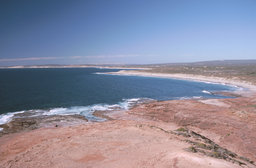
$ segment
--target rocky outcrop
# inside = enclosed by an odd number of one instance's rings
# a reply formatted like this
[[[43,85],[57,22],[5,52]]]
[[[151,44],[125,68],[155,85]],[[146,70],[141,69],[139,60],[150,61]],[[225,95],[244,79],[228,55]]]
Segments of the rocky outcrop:
[[[19,118],[15,118],[11,121],[5,124],[0,125],[0,129],[1,128],[4,130],[0,131],[0,136],[11,133],[15,133],[17,132],[33,130],[42,127],[56,127],[64,125],[68,125],[79,124],[89,121],[87,119],[82,116],[78,115],[61,116],[57,115],[59,116],[45,116],[31,117]]]
[[[216,134],[218,137],[218,144],[222,144],[226,148],[230,149],[236,153],[251,159],[251,160],[256,161],[256,127],[255,123],[256,117],[256,101],[255,97],[242,97],[231,99],[219,99],[197,100],[177,100],[157,102],[152,103],[138,106],[130,110],[129,113],[138,116],[146,117],[147,119],[155,121],[161,121],[169,123],[175,123],[180,126],[186,128],[192,129],[197,129],[197,131],[206,132],[214,137]]]
[[[222,147],[214,142],[208,138],[195,132],[185,128],[180,128],[172,132],[173,133],[177,135],[181,135],[186,138],[184,141],[192,145],[187,150],[195,153],[198,152],[207,156],[226,160],[231,162],[236,163],[240,165],[247,165],[247,164],[255,166],[253,161],[247,158],[242,156],[237,156],[239,155],[227,149]]]

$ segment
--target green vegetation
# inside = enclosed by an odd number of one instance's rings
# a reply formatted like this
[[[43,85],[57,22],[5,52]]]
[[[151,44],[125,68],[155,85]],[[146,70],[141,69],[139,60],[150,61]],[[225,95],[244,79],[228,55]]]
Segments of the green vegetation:
[[[240,60],[242,61],[217,61],[201,62],[193,63],[167,64],[149,65],[145,65],[140,67],[151,68],[151,69],[146,70],[142,70],[146,72],[157,73],[168,73],[172,74],[179,73],[183,74],[200,75],[212,77],[219,77],[231,79],[236,79],[245,81],[249,82],[253,84],[256,84],[256,61],[244,61]]]
[[[215,151],[211,153],[212,157],[219,158],[221,158],[221,154],[218,152]]]
[[[175,131],[184,132],[186,132],[188,130],[182,127],[179,128]]]
[[[242,156],[238,156],[237,154],[226,149],[213,142],[213,141],[206,137],[191,130],[189,130],[186,128],[181,127],[181,128],[178,129],[170,133],[185,137],[184,141],[192,145],[186,150],[195,153],[200,153],[204,155],[212,157],[226,160],[231,162],[236,163],[240,165],[245,165],[248,163],[253,164],[254,166],[254,162],[247,158]],[[228,135],[228,136],[233,133],[234,132],[230,132]]]
[[[190,148],[189,146],[189,151],[190,151],[194,153],[198,152],[197,151],[195,147],[191,146]]]
[[[198,143],[195,145],[199,148],[206,149],[208,149],[208,146],[206,144],[202,143]]]

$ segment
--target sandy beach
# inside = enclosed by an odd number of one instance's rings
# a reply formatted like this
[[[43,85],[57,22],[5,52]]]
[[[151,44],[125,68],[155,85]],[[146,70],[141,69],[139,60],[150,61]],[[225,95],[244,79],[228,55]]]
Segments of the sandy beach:
[[[176,168],[226,168],[247,167],[251,168],[256,167],[254,163],[256,160],[256,126],[255,122],[256,118],[256,101],[255,86],[245,82],[241,82],[233,80],[210,77],[196,76],[181,74],[156,74],[131,71],[120,71],[111,75],[135,75],[157,77],[162,77],[230,84],[240,86],[248,89],[243,91],[242,96],[234,99],[177,100],[154,102],[138,105],[127,111],[104,112],[98,115],[103,116],[107,116],[108,121],[104,122],[89,122],[85,121],[72,125],[65,125],[42,127],[38,129],[21,131],[17,133],[9,134],[0,137],[0,167],[9,167],[16,168],[25,167],[29,168],[35,167],[44,168],[48,167],[57,168],[71,168],[88,167],[139,168],[165,168],[169,167]]]
[[[194,75],[190,74],[185,74],[179,73],[175,74],[157,73],[144,72],[140,71],[126,70],[120,70],[122,71],[106,73],[104,74],[118,75],[137,76],[153,77],[168,78],[177,79],[188,80],[204,82],[208,82],[222,84],[246,88],[252,91],[256,91],[256,87],[255,85],[251,83],[246,81],[242,81],[235,78],[235,77],[230,79],[217,77],[211,76]]]

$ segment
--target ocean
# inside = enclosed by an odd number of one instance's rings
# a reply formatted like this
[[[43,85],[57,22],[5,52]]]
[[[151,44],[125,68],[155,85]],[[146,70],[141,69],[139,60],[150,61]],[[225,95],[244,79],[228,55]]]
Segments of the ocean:
[[[92,115],[95,110],[99,110],[128,109],[135,104],[152,100],[170,100],[177,99],[200,98],[227,98],[226,96],[214,94],[211,92],[228,91],[234,90],[238,88],[225,85],[199,82],[162,78],[149,77],[129,76],[109,75],[101,73],[119,71],[120,69],[79,68],[78,68],[51,68],[47,69],[0,69],[0,124],[10,121],[15,114],[20,113],[30,113],[25,116],[50,115],[67,115],[78,114],[83,116],[92,121],[101,121],[101,119]]]

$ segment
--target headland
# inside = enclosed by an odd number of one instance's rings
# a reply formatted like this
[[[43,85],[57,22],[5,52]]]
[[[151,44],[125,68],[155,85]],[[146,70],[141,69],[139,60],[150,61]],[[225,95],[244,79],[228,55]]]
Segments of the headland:
[[[251,168],[255,167],[256,157],[256,110],[255,73],[252,65],[238,64],[216,66],[215,64],[211,65],[205,63],[201,65],[157,65],[147,66],[147,70],[143,69],[134,71],[123,71],[115,73],[115,75],[139,75],[155,77],[163,77],[205,81],[209,82],[224,83],[246,88],[241,91],[233,93],[225,93],[236,95],[236,98],[223,99],[200,99],[160,101],[154,101],[138,105],[127,111],[119,111],[94,113],[95,115],[107,118],[107,121],[92,123],[78,118],[76,124],[64,124],[46,127],[39,127],[17,131],[16,133],[6,134],[0,137],[0,167],[54,167],[68,167],[109,167],[136,168],[134,167],[161,168],[169,167],[178,168],[184,168],[189,167],[194,168],[207,167],[212,168],[247,167]],[[65,118],[65,120],[74,123],[75,116],[70,119]],[[21,122],[21,126],[26,125]]]

